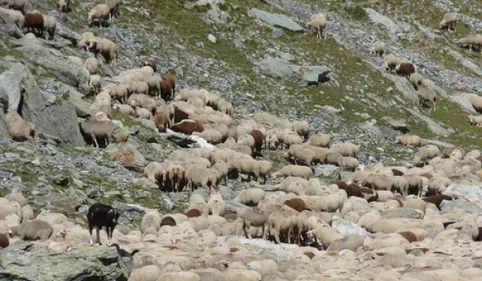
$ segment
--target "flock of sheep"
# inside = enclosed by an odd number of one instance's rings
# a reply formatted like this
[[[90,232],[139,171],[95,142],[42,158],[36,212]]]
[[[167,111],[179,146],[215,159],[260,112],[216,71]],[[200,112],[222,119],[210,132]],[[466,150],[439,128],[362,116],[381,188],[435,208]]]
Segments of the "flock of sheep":
[[[45,213],[36,216],[21,193],[12,193],[0,199],[0,248],[6,248],[17,239],[40,240],[34,247],[47,247],[54,252],[70,251],[93,244],[92,228],[97,227],[97,238],[128,250],[135,266],[129,280],[196,280],[258,281],[309,280],[463,280],[482,281],[482,270],[473,266],[476,258],[482,257],[482,249],[478,243],[482,238],[482,221],[479,216],[464,211],[440,212],[443,201],[459,199],[456,195],[444,193],[451,183],[470,185],[482,182],[482,156],[480,150],[466,151],[461,147],[441,148],[425,142],[416,135],[397,136],[393,143],[417,149],[409,168],[378,163],[359,169],[360,146],[350,143],[334,143],[330,134],[313,134],[307,121],[289,121],[258,112],[252,119],[236,117],[232,103],[218,91],[201,89],[182,89],[176,93],[176,78],[170,74],[160,74],[153,59],[141,60],[139,67],[123,71],[105,83],[99,72],[103,63],[114,65],[117,58],[117,46],[113,41],[85,32],[77,46],[95,55],[83,60],[78,57],[68,57],[74,64],[83,69],[95,98],[92,107],[95,117],[80,122],[80,131],[98,147],[101,140],[106,144],[125,141],[129,134],[123,135],[111,118],[113,109],[133,117],[152,120],[159,132],[171,131],[203,137],[212,146],[200,148],[174,150],[163,162],[151,162],[144,168],[144,175],[162,188],[177,192],[206,188],[207,196],[193,191],[185,213],[161,214],[153,208],[144,215],[139,229],[124,233],[114,229],[120,214],[117,209],[102,204],[92,205],[88,212],[89,231],[61,214]],[[384,69],[407,78],[418,91],[421,103],[436,102],[437,94],[430,86],[433,82],[419,74],[410,61],[387,54],[384,58]],[[15,19],[18,26],[43,31],[50,21],[38,13],[26,13],[27,0],[0,0],[12,10],[2,9],[1,13],[24,13]],[[224,217],[231,211],[219,187],[230,178],[241,181],[252,177],[257,181],[262,179],[257,188],[244,189],[234,197],[236,220],[229,220]],[[13,139],[19,141],[29,140],[35,147],[35,127],[16,113],[7,113],[6,118]],[[337,165],[351,174],[348,180],[329,183],[323,182],[315,176],[315,165]],[[107,1],[96,6],[88,13],[89,24],[99,19],[101,25],[119,14],[119,1]],[[269,250],[260,252],[259,246],[243,244],[237,236],[271,238],[277,243],[297,244],[290,250],[272,246]],[[316,30],[318,38],[326,37],[327,18],[321,14],[313,15],[307,26]],[[276,169],[266,156],[280,153],[292,163]],[[401,208],[414,211],[421,219],[385,216]],[[447,13],[439,27],[455,30],[456,17]],[[472,94],[464,94],[476,110],[482,111],[482,98]],[[461,43],[472,49],[482,47],[475,35]],[[383,56],[386,49],[384,42],[376,42],[370,52]],[[360,229],[357,233],[347,232],[338,227],[342,221]],[[68,12],[70,1],[59,0],[57,9]],[[482,118],[471,116],[470,123],[481,126]],[[98,229],[109,226],[107,235]]]

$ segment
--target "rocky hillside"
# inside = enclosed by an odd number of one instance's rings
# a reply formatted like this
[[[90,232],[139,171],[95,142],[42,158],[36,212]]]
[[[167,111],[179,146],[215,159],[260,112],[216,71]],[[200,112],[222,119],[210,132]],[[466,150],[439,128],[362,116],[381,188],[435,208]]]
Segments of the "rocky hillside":
[[[7,17],[0,13],[0,101],[4,110],[0,112],[0,197],[12,191],[23,191],[36,211],[55,211],[67,214],[83,225],[88,206],[97,201],[118,205],[127,211],[118,229],[126,231],[137,224],[147,208],[157,208],[164,212],[182,212],[187,204],[187,194],[165,193],[143,176],[143,167],[151,161],[161,162],[175,149],[186,146],[188,142],[185,138],[169,134],[159,134],[153,122],[129,117],[115,110],[111,117],[128,136],[128,140],[100,150],[86,145],[78,126],[78,118],[93,117],[91,106],[93,99],[85,76],[72,57],[87,58],[92,55],[76,46],[84,32],[92,32],[97,36],[108,38],[117,44],[119,55],[116,65],[102,65],[103,86],[121,71],[137,67],[143,58],[154,58],[161,73],[173,73],[177,79],[177,89],[189,87],[216,90],[233,103],[236,120],[246,117],[257,119],[264,112],[290,120],[308,120],[312,133],[330,133],[334,142],[350,141],[361,147],[360,163],[364,165],[380,161],[394,165],[403,165],[413,157],[414,149],[394,145],[395,137],[403,133],[415,134],[441,147],[459,146],[468,150],[481,148],[482,128],[468,124],[468,115],[478,115],[471,104],[458,95],[464,92],[482,95],[482,55],[478,52],[460,48],[455,41],[471,33],[482,32],[482,2],[474,0],[377,1],[295,0],[242,1],[205,0],[191,1],[123,0],[120,15],[107,27],[89,27],[86,16],[96,2],[74,1],[69,12],[57,11],[55,0],[30,1],[29,10],[36,10],[57,20],[56,37],[52,40],[26,35]],[[434,82],[432,87],[439,95],[435,111],[419,105],[416,91],[407,79],[385,72],[382,58],[369,53],[369,49],[376,40],[385,41],[389,53],[401,58],[407,58],[417,66],[419,72]],[[16,142],[11,139],[4,114],[13,110],[19,111],[24,118],[35,125],[37,133],[37,149],[26,142]],[[311,14],[323,12],[328,18],[327,39],[319,39],[304,26]],[[446,12],[457,12],[460,18],[455,32],[441,31],[438,24]],[[233,198],[237,189],[257,185],[253,182],[237,184],[231,180],[220,188],[225,198]],[[317,175],[328,180],[348,176],[333,167],[317,167]],[[280,153],[266,152],[266,158],[272,161],[276,168],[286,163]]]

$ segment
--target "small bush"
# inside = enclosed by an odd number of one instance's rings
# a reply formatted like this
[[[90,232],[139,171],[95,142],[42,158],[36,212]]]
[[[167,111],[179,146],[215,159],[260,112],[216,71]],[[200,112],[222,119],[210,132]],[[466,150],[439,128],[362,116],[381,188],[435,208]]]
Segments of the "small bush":
[[[354,6],[356,7],[350,7],[347,11],[347,12],[350,16],[351,17],[356,20],[367,20],[368,18],[368,16],[365,10],[362,8],[358,6]]]

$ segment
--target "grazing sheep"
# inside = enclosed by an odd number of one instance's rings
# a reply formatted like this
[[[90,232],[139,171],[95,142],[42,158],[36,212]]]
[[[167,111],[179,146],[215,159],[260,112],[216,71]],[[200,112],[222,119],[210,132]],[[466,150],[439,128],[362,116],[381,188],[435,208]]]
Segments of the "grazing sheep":
[[[421,147],[415,155],[414,159],[413,159],[412,163],[414,166],[418,165],[420,161],[422,161],[426,162],[431,159],[439,155],[440,151],[438,147],[434,145],[428,145]]]
[[[104,139],[106,146],[114,140],[113,136],[116,128],[116,124],[111,121],[86,120],[80,123],[80,129],[83,136],[87,138],[91,138],[94,142],[96,148],[99,148],[98,139]]]
[[[174,191],[179,192],[181,191],[183,184],[185,180],[185,169],[181,165],[175,164],[170,164],[167,168],[164,173],[164,180],[169,183],[174,190]]]
[[[315,158],[315,154],[312,150],[308,149],[307,149],[301,145],[294,145],[289,148],[289,151],[284,154],[286,158],[291,157],[295,158],[294,159],[295,164],[298,164],[300,161],[307,166],[311,168],[312,166],[313,159]]]
[[[263,144],[264,137],[263,133],[259,130],[255,129],[249,134],[253,137],[254,141],[254,145],[255,151],[257,155],[261,155],[261,151]]]
[[[469,47],[468,48],[471,52],[473,49],[480,50],[482,47],[482,35],[478,34],[470,34],[456,41],[456,44],[460,47],[465,48]]]
[[[333,151],[329,151],[324,155],[324,159],[322,159],[322,163],[324,164],[339,165],[339,164],[342,160],[343,156],[338,152]]]
[[[241,190],[237,196],[234,200],[248,206],[257,206],[260,201],[264,199],[266,192],[263,190],[259,188],[249,188],[251,189]]]
[[[160,213],[156,210],[149,210],[143,217],[141,223],[140,229],[142,233],[145,233],[147,229],[151,227],[158,231],[160,228],[161,220],[162,222]]]
[[[233,112],[233,108],[232,103],[227,100],[228,99],[222,98],[218,100],[217,107],[219,111],[224,113],[230,116],[232,116]]]
[[[268,214],[261,210],[257,208],[252,208],[246,207],[244,208],[236,209],[237,217],[242,219],[242,228],[244,232],[246,238],[252,239],[251,233],[248,229],[248,227],[262,227],[262,234],[264,238],[265,232],[265,224],[268,218]]]
[[[420,136],[412,135],[404,135],[400,136],[397,136],[394,143],[399,144],[406,146],[421,147],[422,145],[422,138],[418,137]]]
[[[38,13],[30,13],[24,16],[24,25],[22,26],[22,30],[26,27],[27,31],[31,31],[37,34],[38,35],[42,36],[44,31],[44,19],[42,15]]]
[[[162,218],[160,225],[160,228],[165,225],[170,226],[175,226],[177,225],[176,221],[173,217],[169,216],[164,216],[166,217]]]
[[[223,196],[219,193],[213,193],[207,203],[209,207],[209,210],[212,215],[223,216],[225,212],[226,208],[226,204],[222,197]]]
[[[309,238],[313,238],[317,240],[326,248],[327,248],[335,241],[339,239],[343,239],[344,235],[339,232],[334,228],[330,227],[330,226],[325,224],[318,227],[307,232],[307,235]]]
[[[172,90],[171,89],[172,95],[170,98],[172,100],[174,97],[175,96],[176,80],[175,76],[169,73],[162,75],[161,76],[163,81],[165,81],[169,83],[165,85],[168,86],[170,86]],[[169,89],[165,89],[165,91],[167,90]],[[163,84],[164,86],[164,83]]]
[[[482,127],[482,116],[478,116],[470,115],[468,116],[469,122],[472,125],[476,125],[478,127]]]
[[[226,185],[227,181],[227,177],[229,170],[228,164],[225,162],[221,160],[219,161],[218,161],[211,167],[214,169],[219,173],[220,177],[224,179],[224,182]]]
[[[334,145],[329,149],[333,152],[337,152],[346,157],[353,157],[359,159],[360,150],[360,146],[350,143],[339,143]]]
[[[117,47],[115,43],[108,39],[97,37],[96,37],[89,39],[87,42],[87,50],[95,54],[95,55],[99,60],[101,56],[105,59],[106,63],[113,64],[115,64],[118,55],[117,51]]]
[[[102,77],[99,75],[90,75],[89,82],[89,87],[93,90],[95,94],[99,93],[99,92],[101,88],[101,83]]]
[[[444,200],[450,201],[456,199],[456,198],[451,196],[445,195],[441,194],[443,195],[438,195],[428,196],[422,199],[424,201],[428,203],[434,204],[439,210],[441,210],[440,207],[441,202]]]
[[[0,249],[2,248],[6,248],[8,247],[10,243],[9,244],[9,240],[8,236],[4,235],[5,234],[0,233]]]
[[[94,227],[96,228],[97,244],[101,245],[100,238],[100,229],[105,225],[108,239],[108,246],[112,245],[112,237],[115,226],[117,225],[121,210],[111,206],[100,203],[95,203],[89,207],[87,215],[90,237],[90,244],[93,245],[93,235],[92,231]]]
[[[57,0],[57,9],[63,12],[67,12],[71,9],[69,7],[71,0]]]
[[[437,94],[434,90],[427,88],[420,88],[417,92],[418,97],[420,106],[424,106],[426,102],[431,102],[433,105],[433,113],[436,109],[436,106]]]
[[[330,147],[332,137],[328,134],[323,134],[319,135],[315,135],[311,136],[309,140],[308,139],[308,144],[318,147]]]
[[[457,18],[457,14],[455,13],[448,13],[444,14],[443,18],[439,25],[439,29],[443,29],[447,28],[449,32],[451,28],[455,31],[456,31]]]
[[[198,121],[186,119],[187,120],[182,120],[181,122],[173,124],[170,129],[174,131],[174,132],[178,132],[183,133],[187,135],[191,135],[194,132],[201,132],[205,129],[203,127]]]
[[[310,131],[309,124],[309,123],[305,121],[296,121],[294,122],[293,123],[293,131],[296,132],[299,136],[303,137],[305,141],[308,139],[309,132]]]
[[[28,0],[1,0],[0,3],[0,4],[5,5],[10,9],[22,12],[22,13],[24,16],[27,12],[27,8],[29,4]]]
[[[33,209],[28,205],[26,205],[22,207],[22,222],[28,221],[29,220],[33,220],[34,218],[34,214]]]
[[[306,205],[302,198],[292,198],[291,199],[285,200],[282,205],[286,205],[299,212],[300,212],[306,209]]]
[[[417,71],[416,70],[415,65],[409,62],[401,62],[400,64],[396,66],[395,70],[397,74],[405,77],[408,79],[410,78],[411,74],[412,74]]]
[[[35,140],[35,126],[30,122],[25,121],[17,112],[9,112],[5,114],[5,119],[7,122],[9,129],[11,135],[13,140],[21,142],[27,140],[32,143],[33,146],[36,147]]]
[[[370,54],[374,54],[381,57],[383,56],[386,50],[386,45],[384,42],[380,41],[376,41],[373,45],[371,49],[370,50]]]
[[[87,70],[88,71],[90,75],[96,74],[99,70],[100,67],[99,62],[95,57],[88,57],[83,64],[83,68]]]
[[[411,74],[409,80],[410,82],[414,87],[417,90],[420,88],[418,87],[422,85],[422,80],[423,82],[425,78],[419,73],[417,72],[415,72]]]
[[[47,15],[43,15],[44,23],[44,29],[49,35],[49,40],[53,40],[55,35],[56,28],[57,22],[55,18]]]
[[[18,226],[10,228],[9,232],[10,236],[19,235],[22,240],[45,240],[49,238],[53,233],[53,229],[51,225],[45,221],[36,219],[37,220],[33,220],[24,222]]]
[[[140,63],[139,67],[148,66],[150,66],[153,70],[153,72],[156,72],[157,70],[157,64],[155,60],[150,58],[148,58],[144,60]]]
[[[2,7],[0,7],[0,14],[5,15],[12,21],[21,29],[23,28],[25,19],[23,14],[21,12],[14,10],[6,9]]]
[[[371,174],[362,180],[361,185],[364,186],[377,190],[386,190],[391,191],[393,184],[393,180],[392,178],[382,174]]]
[[[352,172],[356,170],[359,164],[359,162],[357,158],[349,157],[340,157],[337,164],[345,170],[350,171]]]
[[[310,21],[306,23],[306,27],[309,29],[314,29],[316,33],[317,38],[320,39],[322,38],[322,34],[325,39],[327,35],[325,31],[327,25],[327,21],[325,15],[321,13],[318,14],[315,14],[311,16]]]
[[[137,118],[147,119],[151,119],[152,115],[152,113],[148,110],[144,108],[136,108],[133,116]]]
[[[92,8],[88,14],[88,22],[90,27],[91,27],[95,19],[99,22],[99,26],[101,26],[101,27],[108,22],[111,22],[111,15],[109,6],[105,4],[98,4]]]
[[[292,165],[287,165],[282,168],[276,172],[272,174],[272,178],[285,177],[291,176],[296,177],[300,177],[309,180],[312,175],[313,175],[313,171],[308,167],[304,166]]]
[[[129,277],[128,281],[155,281],[159,278],[162,273],[161,269],[156,265],[152,264],[148,265],[146,265],[142,267],[134,269]]]
[[[119,7],[121,3],[121,0],[106,0],[105,3],[109,8],[110,10],[110,15],[111,19],[120,15],[119,11]]]

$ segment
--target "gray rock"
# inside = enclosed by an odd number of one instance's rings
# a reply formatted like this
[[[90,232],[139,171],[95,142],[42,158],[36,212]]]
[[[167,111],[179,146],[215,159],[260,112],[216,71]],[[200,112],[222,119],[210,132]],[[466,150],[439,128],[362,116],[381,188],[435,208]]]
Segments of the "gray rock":
[[[309,85],[314,83],[318,84],[319,83],[324,83],[329,81],[331,79],[327,76],[331,73],[331,69],[325,66],[309,66],[311,67],[307,67],[303,73],[302,78],[304,81],[308,82]]]
[[[389,18],[385,16],[370,8],[364,8],[367,13],[371,21],[376,22],[374,23],[379,23],[385,26],[390,32],[396,34],[394,33],[402,32],[401,28],[394,22]]]
[[[471,103],[467,100],[459,96],[450,96],[451,99],[462,107],[462,108],[470,113],[476,113],[476,112]]]
[[[398,218],[419,219],[423,219],[424,215],[421,211],[411,208],[402,207],[402,208],[395,209],[383,211],[381,213],[381,217],[387,219]]]
[[[216,37],[211,34],[208,35],[208,40],[213,43],[216,43]]]
[[[448,130],[443,128],[437,123],[431,119],[421,113],[409,108],[406,109],[413,115],[413,116],[426,123],[429,129],[434,133],[438,135],[447,136],[451,134],[452,133]]]
[[[338,179],[340,176],[341,172],[341,168],[337,166],[333,165],[317,165],[315,168],[315,174],[320,175],[326,177],[334,178]]]
[[[301,80],[307,82],[309,86],[314,83],[322,83],[327,82],[331,79],[328,76],[331,71],[329,67],[323,66],[314,66],[302,67],[298,65],[289,63],[287,60],[276,58],[267,58],[257,63],[258,68],[260,73],[266,75],[270,76],[274,78],[281,78],[286,80],[297,81]]]
[[[81,68],[73,67],[71,63],[64,54],[58,50],[46,47],[36,38],[31,36],[24,36],[24,37],[14,42],[14,46],[33,62],[34,62],[46,69],[49,73],[57,77],[57,79],[71,86],[79,87],[82,92],[86,92],[90,89],[87,84],[89,77],[83,72]]]
[[[443,200],[440,206],[442,212],[451,212],[455,210],[463,210],[469,212],[469,213],[482,214],[482,208],[470,203],[463,200],[450,200],[452,201]]]
[[[79,281],[96,280],[126,280],[130,274],[130,270],[126,263],[122,260],[117,252],[115,247],[87,247],[79,249],[76,248],[69,252],[57,253],[50,252],[46,247],[29,247],[33,244],[29,242],[18,241],[7,248],[0,252],[0,259],[2,263],[0,270],[0,279],[5,280],[43,281],[52,280],[75,280]]]
[[[118,145],[108,144],[110,145],[106,148],[106,152],[114,159],[118,161],[123,165],[127,167],[134,167],[132,168],[140,167],[144,167],[147,163],[145,157],[139,152],[137,148],[140,144],[136,141],[132,139],[129,139],[128,142]]]
[[[458,197],[462,197],[476,201],[482,201],[482,189],[478,186],[462,185],[456,184],[453,184],[449,185],[444,193],[449,194],[454,194],[460,196]]]
[[[389,116],[385,116],[381,118],[389,125],[389,126],[395,130],[401,131],[401,132],[405,134],[409,132],[411,132],[410,131],[406,122],[406,120],[402,119],[395,119]]]
[[[269,25],[273,26],[274,27],[280,27],[288,29],[292,31],[302,31],[303,29],[302,27],[290,18],[284,15],[280,14],[275,14],[271,13],[261,10],[254,8],[250,10],[250,14],[258,18]]]
[[[47,133],[56,137],[66,143],[76,146],[84,145],[84,141],[80,132],[74,106],[66,101],[61,101],[52,105],[46,106],[43,98],[33,76],[27,67],[19,63],[9,63],[9,70],[0,75],[0,97],[7,97],[9,111],[17,111],[21,112],[24,119],[31,122],[35,125],[37,131]]]

